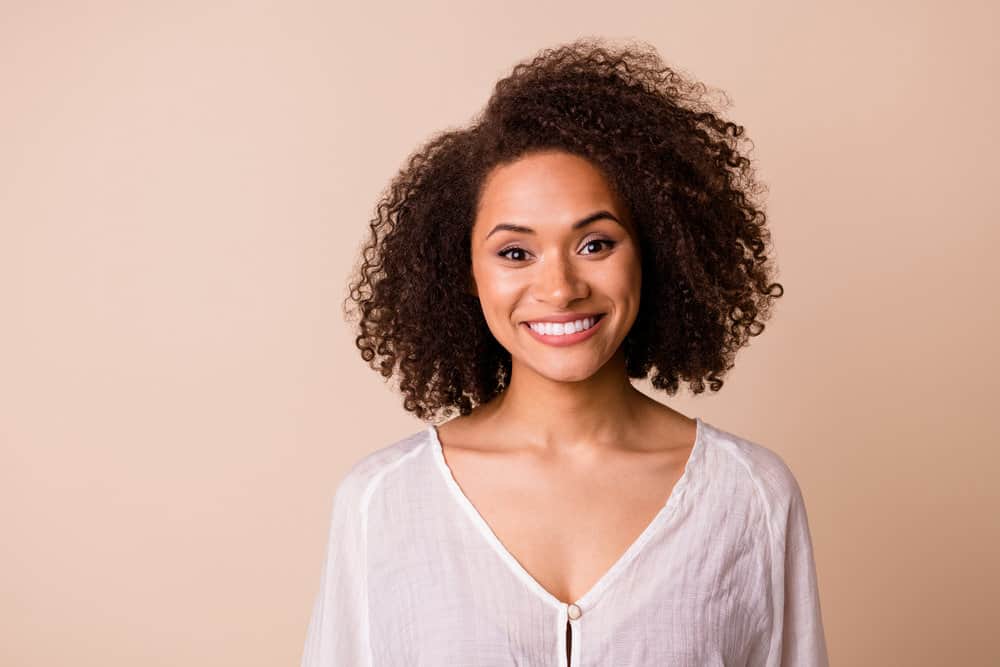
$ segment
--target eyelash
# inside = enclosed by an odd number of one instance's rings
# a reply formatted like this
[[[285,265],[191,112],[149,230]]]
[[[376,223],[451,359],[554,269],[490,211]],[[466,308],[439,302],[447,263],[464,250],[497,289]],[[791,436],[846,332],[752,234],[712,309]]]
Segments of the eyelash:
[[[607,245],[607,249],[609,250],[616,245],[616,242],[606,239],[593,239],[584,244],[587,246],[594,243],[602,243]],[[523,253],[523,249],[518,246],[510,246],[498,252],[497,255],[506,259],[511,259],[505,254],[515,250],[521,250]],[[519,262],[523,260],[512,260],[511,261]],[[588,253],[592,255],[596,253]]]

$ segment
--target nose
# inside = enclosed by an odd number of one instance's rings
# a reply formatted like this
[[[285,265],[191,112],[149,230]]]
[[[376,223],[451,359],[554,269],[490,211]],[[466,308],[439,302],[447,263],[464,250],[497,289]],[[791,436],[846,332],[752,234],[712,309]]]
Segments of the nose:
[[[587,297],[588,289],[585,281],[579,276],[571,261],[561,256],[552,256],[539,263],[540,268],[534,287],[534,297],[540,302],[547,303],[555,307],[562,308],[579,298]]]

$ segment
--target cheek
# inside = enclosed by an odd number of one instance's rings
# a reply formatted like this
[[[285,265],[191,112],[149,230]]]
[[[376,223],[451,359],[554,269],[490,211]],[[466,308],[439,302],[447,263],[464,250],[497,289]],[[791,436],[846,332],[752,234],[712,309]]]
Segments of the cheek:
[[[608,296],[618,303],[624,314],[638,311],[641,292],[642,276],[640,263],[623,254],[621,261],[613,266],[609,265],[606,271],[602,271],[602,288]]]
[[[641,259],[633,247],[631,253],[622,253],[624,266],[622,268],[622,272],[630,289],[638,291],[641,285],[642,275],[642,270]]]
[[[603,288],[619,297],[624,298],[634,293],[638,293],[641,286],[641,265],[638,260],[629,254],[623,253],[612,261],[601,264],[599,269],[593,275],[594,280],[599,281]]]
[[[509,271],[498,266],[486,264],[476,267],[475,275],[480,302],[484,311],[505,311],[510,309],[515,303],[521,291],[520,280]]]

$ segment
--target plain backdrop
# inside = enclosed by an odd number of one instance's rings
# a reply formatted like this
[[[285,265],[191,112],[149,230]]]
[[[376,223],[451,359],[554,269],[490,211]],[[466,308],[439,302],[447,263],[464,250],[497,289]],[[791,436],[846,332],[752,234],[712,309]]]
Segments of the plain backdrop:
[[[405,411],[393,387],[363,363],[339,307],[378,195],[411,151],[437,131],[464,124],[483,106],[495,81],[538,50],[590,34],[652,43],[667,63],[729,95],[726,115],[746,127],[766,199],[783,296],[763,334],[742,351],[721,392],[670,397],[636,385],[676,409],[772,448],[792,467],[806,498],[832,663],[851,666],[996,665],[1000,550],[998,424],[998,81],[996,2],[420,2],[3,2],[0,10],[0,663],[12,666],[297,665],[319,577],[333,492],[355,460],[426,425]]]

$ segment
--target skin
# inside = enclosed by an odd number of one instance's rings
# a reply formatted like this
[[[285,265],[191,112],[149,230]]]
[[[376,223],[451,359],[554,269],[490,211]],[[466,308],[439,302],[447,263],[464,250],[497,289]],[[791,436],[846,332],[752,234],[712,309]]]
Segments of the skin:
[[[469,290],[478,297],[490,331],[513,358],[509,387],[493,400],[437,428],[446,459],[459,486],[513,556],[549,592],[564,602],[578,600],[616,562],[656,515],[683,471],[695,439],[695,421],[635,390],[627,376],[621,344],[638,314],[642,275],[638,241],[627,207],[597,168],[581,157],[558,151],[544,151],[496,168],[487,177],[472,231],[472,275]],[[523,322],[566,312],[604,312],[604,320],[592,337],[568,347],[553,347],[536,340]],[[603,216],[575,230],[573,224],[603,210],[618,220]],[[531,228],[531,232],[494,228],[501,223]]]

